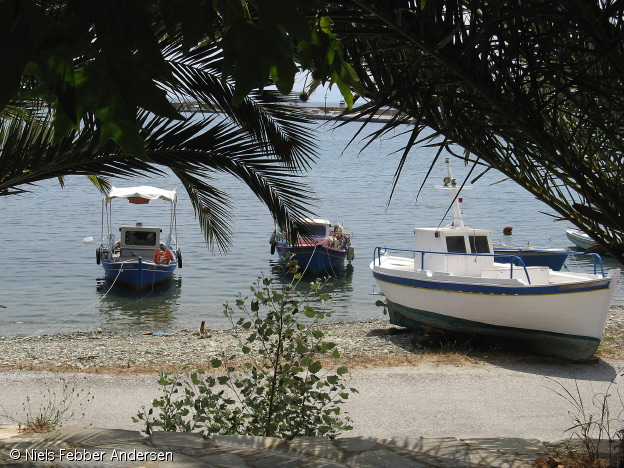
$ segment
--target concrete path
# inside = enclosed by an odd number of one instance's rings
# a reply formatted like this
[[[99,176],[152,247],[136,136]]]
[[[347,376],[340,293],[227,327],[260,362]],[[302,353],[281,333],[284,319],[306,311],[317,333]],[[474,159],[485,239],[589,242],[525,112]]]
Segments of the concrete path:
[[[624,393],[619,362],[599,360],[592,363],[578,364],[555,362],[548,364],[482,364],[473,366],[421,365],[417,366],[361,369],[353,372],[349,384],[360,391],[343,406],[352,418],[353,429],[337,442],[308,441],[315,447],[319,444],[337,455],[320,457],[337,464],[310,464],[317,455],[310,455],[310,446],[297,456],[299,461],[278,466],[392,466],[370,461],[350,465],[347,461],[358,453],[363,457],[404,457],[410,463],[397,460],[396,466],[466,466],[474,461],[473,454],[486,450],[488,457],[513,455],[519,464],[543,451],[546,442],[574,436],[573,431],[565,432],[581,418],[599,414],[606,394],[612,433],[624,426],[622,397]],[[102,432],[105,442],[113,433],[101,429],[139,431],[143,427],[130,419],[144,406],[149,407],[152,399],[160,394],[155,375],[131,376],[5,371],[0,373],[0,413],[0,424],[23,420],[25,413],[23,405],[28,395],[31,411],[46,400],[48,390],[60,395],[64,379],[76,388],[89,392],[96,398],[80,411],[65,426],[93,427],[96,434]],[[223,443],[229,447],[242,443],[246,448],[226,449],[227,453],[252,450],[248,445],[271,446],[271,453],[291,455],[309,442],[298,441],[295,450],[291,444],[237,438],[237,442],[213,437],[207,442],[188,434],[184,448],[190,449],[188,440],[198,440],[200,455],[182,450],[176,453],[202,461],[208,452]],[[416,460],[414,453],[442,454],[443,461],[429,462]],[[240,464],[207,466],[265,466],[244,461]],[[123,438],[135,439],[139,432],[123,432]],[[156,447],[173,445],[159,440],[149,442]],[[581,413],[574,405],[581,402],[585,409]],[[520,466],[493,463],[488,466]],[[8,455],[3,447],[1,456]]]
[[[465,467],[530,467],[537,457],[548,454],[553,448],[537,440],[507,439],[477,439],[460,441],[454,438],[391,440],[355,437],[332,440],[321,438],[301,438],[288,441],[273,438],[242,436],[214,436],[204,439],[200,434],[157,432],[150,437],[143,437],[139,432],[113,429],[87,429],[67,428],[41,435],[24,435],[17,433],[17,426],[0,426],[0,466],[107,467],[175,467],[286,468],[290,467],[331,468],[347,467],[370,468]]]

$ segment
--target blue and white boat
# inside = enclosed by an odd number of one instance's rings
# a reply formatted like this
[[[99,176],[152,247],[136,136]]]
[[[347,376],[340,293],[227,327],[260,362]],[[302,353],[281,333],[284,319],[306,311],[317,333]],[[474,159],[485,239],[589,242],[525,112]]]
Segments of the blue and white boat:
[[[306,218],[298,222],[306,230],[305,234],[299,234],[295,241],[291,243],[289,234],[276,229],[270,238],[271,254],[277,252],[282,263],[287,261],[296,260],[301,273],[336,275],[339,271],[343,269],[345,260],[350,261],[354,259],[354,249],[351,243],[351,235],[345,230],[341,224],[333,224],[325,219],[314,219]]]
[[[567,229],[566,234],[567,238],[580,249],[586,250],[597,246],[597,244],[589,235],[582,231],[578,229]]]
[[[96,262],[103,266],[106,277],[115,283],[127,286],[140,290],[148,288],[171,279],[175,270],[182,267],[182,258],[179,246],[173,234],[176,227],[176,190],[169,191],[147,186],[124,188],[112,188],[102,202],[102,244],[96,250]],[[112,228],[111,203],[114,198],[125,198],[131,203],[142,205],[159,198],[171,203],[169,234],[163,237],[161,227],[137,222],[133,225],[123,225],[119,228],[120,238],[116,238]],[[108,234],[104,235],[105,219]]]
[[[546,247],[522,246],[517,246],[500,243],[493,243],[493,251],[496,255],[493,262],[510,263],[516,257],[521,258],[525,266],[546,266],[553,270],[558,271],[562,269],[568,256],[574,254],[581,254],[584,252],[573,252],[567,249],[562,249]]]
[[[456,195],[459,189],[451,174],[450,163],[447,158],[448,176],[440,188],[450,191],[453,200],[453,222],[444,228],[414,228],[415,250],[376,247],[370,268],[385,297],[391,323],[415,329],[425,326],[444,330],[518,340],[529,350],[541,354],[576,360],[586,360],[595,352],[600,342],[610,306],[620,273],[620,269],[611,269],[605,276],[600,257],[594,253],[594,273],[576,273],[556,271],[544,266],[526,266],[520,257],[515,257],[512,263],[495,263],[490,230],[472,228],[464,224]]]

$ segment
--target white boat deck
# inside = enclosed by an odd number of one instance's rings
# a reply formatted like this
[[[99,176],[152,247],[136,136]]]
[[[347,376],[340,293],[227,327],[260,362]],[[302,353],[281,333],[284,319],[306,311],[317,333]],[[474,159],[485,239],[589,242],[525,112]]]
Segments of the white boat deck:
[[[588,281],[588,276],[584,273],[579,273],[555,271],[551,270],[546,267],[526,267],[531,284],[535,285],[542,284],[561,284],[580,283]],[[391,256],[386,256],[381,258],[381,267],[387,269],[395,271],[414,272],[426,272],[429,277],[434,276],[465,276],[463,275],[456,275],[451,272],[433,272],[429,270],[422,270],[415,267],[415,260],[407,257]],[[510,271],[509,264],[499,264],[495,263],[493,268],[482,271],[480,276],[475,276],[475,278],[486,278],[494,280],[510,280]],[[513,272],[513,279],[521,282],[527,284],[524,268],[515,266]],[[601,276],[596,275],[591,275],[596,279]]]

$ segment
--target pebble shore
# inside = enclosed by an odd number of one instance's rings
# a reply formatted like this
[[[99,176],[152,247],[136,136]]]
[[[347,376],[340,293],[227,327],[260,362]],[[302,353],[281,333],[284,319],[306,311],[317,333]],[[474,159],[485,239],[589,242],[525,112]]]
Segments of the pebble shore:
[[[150,334],[97,331],[31,336],[0,337],[0,369],[101,371],[138,372],[143,370],[175,368],[206,365],[209,360],[222,354],[240,356],[239,342],[248,335],[237,336],[231,329],[208,331],[208,336],[202,338],[195,330],[182,330],[169,334]],[[414,349],[411,343],[411,332],[393,332],[394,327],[386,321],[372,320],[370,321],[331,323],[323,324],[320,328],[324,331],[326,340],[335,342],[345,359],[351,357],[394,355],[407,355],[413,353]]]
[[[241,338],[230,329],[222,330],[210,330],[208,336],[200,337],[197,331],[183,330],[170,334],[150,334],[95,331],[33,336],[0,337],[0,369],[11,369],[122,373],[137,373],[161,369],[172,370],[188,367],[205,367],[209,360],[224,353],[228,355],[241,355],[238,344]],[[326,323],[320,326],[327,341],[335,342],[341,353],[341,360],[352,366],[399,365],[413,364],[425,359],[432,360],[449,358],[453,353],[468,363],[473,361],[470,350],[463,347],[440,349],[432,351],[423,345],[422,337],[413,332],[393,326],[386,320],[367,320],[369,321]],[[615,306],[611,308],[602,344],[597,355],[615,359],[624,359],[624,306]],[[482,353],[476,355],[476,360],[483,357]]]

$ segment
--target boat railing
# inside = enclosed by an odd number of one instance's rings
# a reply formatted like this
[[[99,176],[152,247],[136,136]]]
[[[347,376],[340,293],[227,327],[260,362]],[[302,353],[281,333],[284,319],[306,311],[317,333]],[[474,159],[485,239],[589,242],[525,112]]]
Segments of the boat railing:
[[[374,261],[377,265],[381,265],[381,256],[386,254],[389,251],[410,253],[415,258],[416,254],[420,254],[421,270],[424,270],[425,255],[456,255],[460,256],[509,258],[510,266],[510,278],[513,278],[513,268],[515,266],[524,270],[528,283],[531,284],[529,273],[523,260],[520,256],[508,254],[465,253],[453,252],[443,252],[403,249],[384,247],[376,247],[374,253]],[[605,277],[602,258],[599,254],[593,253],[582,253],[593,257],[594,275],[598,274],[599,269],[602,277]]]
[[[411,253],[415,259],[416,254],[420,254],[421,270],[424,270],[425,255],[451,255],[475,257],[504,257],[510,259],[510,278],[513,278],[513,268],[516,266],[524,270],[528,283],[531,284],[530,276],[522,258],[516,255],[498,254],[474,253],[446,252],[430,251],[418,250],[402,249],[383,247],[375,247],[374,260],[379,265],[381,262],[381,256],[384,255],[388,251],[402,252]],[[517,261],[517,265],[513,265],[515,261]]]
[[[114,249],[115,239],[114,234],[110,233],[103,237],[103,238],[101,242],[101,246],[105,249],[108,250],[111,255],[112,255]]]
[[[583,252],[583,255],[587,255],[593,257],[593,261],[594,273],[596,276],[598,267],[599,266],[602,277],[605,277],[603,261],[602,260],[602,256],[596,253],[587,253]]]

